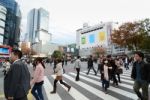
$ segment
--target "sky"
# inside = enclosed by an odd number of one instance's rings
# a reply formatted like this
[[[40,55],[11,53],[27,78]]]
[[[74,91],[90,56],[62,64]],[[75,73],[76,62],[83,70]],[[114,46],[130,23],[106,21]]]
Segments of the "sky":
[[[27,20],[27,16],[30,10],[34,8],[39,8],[41,7],[48,11],[49,11],[50,16],[49,25],[49,32],[52,33],[52,42],[56,43],[63,44],[75,43],[76,39],[76,30],[83,27],[83,23],[87,23],[92,26],[101,22],[109,22],[109,21],[121,23],[131,21],[142,20],[140,19],[150,18],[150,0],[15,0],[19,3],[22,14],[22,24],[21,22],[22,33],[21,38],[25,37],[24,36],[24,33],[26,33]]]

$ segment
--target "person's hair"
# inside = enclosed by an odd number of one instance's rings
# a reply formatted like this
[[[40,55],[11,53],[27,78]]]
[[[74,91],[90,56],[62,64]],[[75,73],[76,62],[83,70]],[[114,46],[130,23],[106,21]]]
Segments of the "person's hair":
[[[79,59],[80,59],[80,56],[76,57]]]
[[[56,62],[58,63],[62,62],[62,59],[58,58],[56,58]]]
[[[92,58],[92,55],[90,55],[90,58]]]
[[[35,61],[36,61],[36,65],[38,61],[39,62],[39,64],[40,62],[43,67],[44,69],[45,67],[45,66],[41,57],[37,57]]]
[[[143,53],[139,51],[138,51],[133,54],[136,54],[143,59],[144,59],[144,53]]]
[[[20,50],[14,49],[16,50],[12,50],[12,52],[16,57],[17,55],[20,60],[22,56],[22,52]]]
[[[111,55],[107,55],[107,58],[111,58]]]

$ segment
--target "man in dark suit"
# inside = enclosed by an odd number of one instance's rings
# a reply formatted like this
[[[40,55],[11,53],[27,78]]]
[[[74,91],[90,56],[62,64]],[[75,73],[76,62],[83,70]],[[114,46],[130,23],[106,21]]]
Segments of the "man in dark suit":
[[[10,69],[4,79],[4,88],[5,98],[8,100],[27,100],[27,95],[30,88],[30,74],[26,64],[21,61],[22,53],[20,50],[13,50],[11,54],[11,58],[12,64],[10,67]]]
[[[87,75],[88,75],[91,69],[92,68],[95,73],[96,76],[96,70],[94,68],[93,63],[93,59],[91,54],[90,57],[88,60],[88,70]]]

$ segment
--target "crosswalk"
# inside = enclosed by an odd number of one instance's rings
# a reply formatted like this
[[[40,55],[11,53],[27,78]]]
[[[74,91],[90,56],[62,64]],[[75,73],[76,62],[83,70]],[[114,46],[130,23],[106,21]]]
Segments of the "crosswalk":
[[[123,71],[125,72],[121,75],[121,79],[122,83],[120,83],[118,87],[115,87],[112,85],[111,84],[108,90],[109,93],[107,94],[106,95],[103,91],[102,86],[100,79],[100,75],[99,73],[96,77],[93,72],[90,72],[89,75],[86,75],[86,71],[84,71],[80,72],[80,81],[75,81],[75,79],[76,73],[72,72],[68,73],[69,74],[64,74],[63,77],[64,81],[71,85],[72,87],[70,91],[68,92],[66,87],[62,86],[58,81],[57,93],[55,94],[50,94],[50,91],[54,90],[53,89],[53,83],[55,76],[53,75],[49,76],[45,76],[44,79],[44,84],[43,86],[44,98],[45,96],[44,100],[136,100],[138,99],[136,95],[133,90],[133,85],[134,83],[132,79],[130,78],[131,72],[130,70],[126,71]]]

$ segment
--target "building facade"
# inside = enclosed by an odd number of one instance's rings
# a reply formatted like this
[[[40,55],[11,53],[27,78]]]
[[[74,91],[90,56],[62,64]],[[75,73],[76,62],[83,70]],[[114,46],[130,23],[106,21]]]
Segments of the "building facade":
[[[77,47],[79,50],[79,55],[82,56],[88,56],[93,54],[94,50],[94,48],[99,47],[107,48],[106,49],[108,54],[110,54],[112,52],[111,37],[112,27],[112,23],[110,22],[106,22],[108,23],[102,23],[92,26],[88,26],[87,24],[85,25],[84,23],[83,28],[77,30],[76,33],[76,39]]]
[[[4,6],[0,5],[0,45],[3,45],[4,36],[5,26],[6,18],[7,10]]]
[[[6,18],[5,23],[4,34],[3,43],[4,45],[8,45],[12,47],[16,48],[20,45],[18,44],[20,41],[20,29],[21,17],[21,13],[18,3],[14,0],[0,0],[0,4],[6,8],[7,10]]]
[[[28,17],[27,27],[27,31],[29,38],[29,42],[33,43],[37,42],[37,39],[43,43],[41,44],[45,44],[45,43],[50,41],[51,37],[50,39],[51,34],[49,32],[49,12],[45,10],[42,8],[38,9],[33,9],[29,12]]]
[[[47,49],[46,44],[49,48],[49,46],[51,39],[51,34],[49,32],[49,12],[43,9],[44,8],[40,8],[38,9],[33,9],[29,12],[28,17],[27,28],[27,32],[29,37],[29,41],[31,44],[31,48],[33,48],[38,54],[43,53],[45,54],[47,52],[44,52],[48,50]]]

